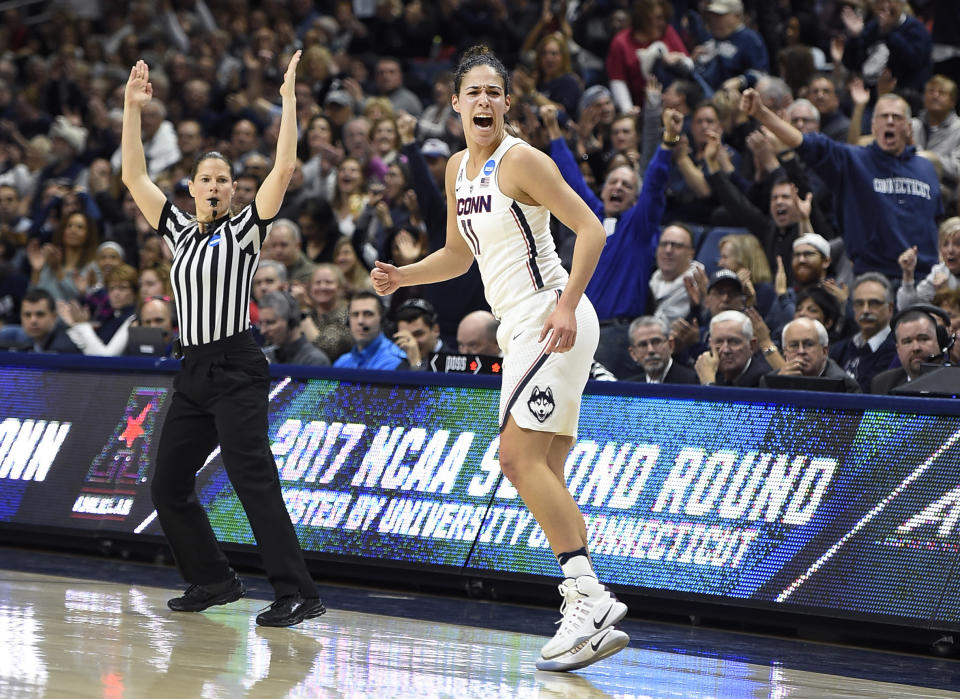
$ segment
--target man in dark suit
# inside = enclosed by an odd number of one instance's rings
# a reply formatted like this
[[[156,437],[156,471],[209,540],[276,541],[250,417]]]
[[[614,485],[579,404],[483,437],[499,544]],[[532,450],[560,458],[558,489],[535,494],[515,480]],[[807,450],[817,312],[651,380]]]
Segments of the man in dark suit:
[[[696,361],[695,368],[701,384],[708,385],[746,387],[757,387],[762,376],[773,370],[761,355],[757,354],[757,341],[754,336],[752,321],[741,311],[728,310],[720,312],[711,319],[710,325],[709,350],[701,354]]]
[[[699,384],[695,371],[673,361],[674,340],[669,331],[669,327],[665,319],[652,316],[642,316],[633,320],[628,329],[628,352],[632,360],[643,369],[643,372],[629,377],[627,381],[673,384]]]
[[[57,317],[54,300],[50,293],[42,289],[35,288],[26,293],[21,304],[21,326],[33,344],[28,349],[32,351],[48,353],[80,354],[82,350],[67,336],[67,325]]]
[[[872,378],[889,367],[896,353],[896,346],[889,325],[893,310],[893,291],[890,283],[884,275],[874,272],[868,272],[856,278],[852,292],[852,305],[859,332],[853,336],[832,346],[829,355],[845,371],[857,380],[864,392],[868,392]]]
[[[871,383],[871,394],[888,394],[894,388],[920,377],[922,365],[932,363],[943,364],[944,354],[939,340],[935,321],[929,313],[921,310],[908,310],[895,317],[893,332],[896,344],[896,351],[902,366],[876,374]]]
[[[782,342],[785,365],[772,374],[843,379],[846,393],[860,393],[861,389],[856,380],[841,369],[828,355],[829,340],[826,328],[819,320],[800,317],[788,323],[782,331]],[[766,376],[760,380],[760,387],[766,386]]]

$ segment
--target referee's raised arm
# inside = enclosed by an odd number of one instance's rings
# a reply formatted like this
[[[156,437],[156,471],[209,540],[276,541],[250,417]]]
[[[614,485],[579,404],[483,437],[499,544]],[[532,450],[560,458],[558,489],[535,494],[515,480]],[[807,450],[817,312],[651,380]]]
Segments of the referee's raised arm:
[[[296,166],[297,126],[295,91],[295,73],[302,52],[298,49],[290,59],[280,90],[282,101],[281,119],[273,168],[265,178],[255,198],[257,211],[261,219],[266,220],[272,219],[279,210]]]
[[[143,60],[139,60],[132,68],[125,88],[121,143],[121,179],[149,224],[155,229],[158,228],[163,208],[167,200],[162,191],[153,183],[148,174],[141,132],[141,108],[152,99],[152,86],[149,80],[149,68]]]

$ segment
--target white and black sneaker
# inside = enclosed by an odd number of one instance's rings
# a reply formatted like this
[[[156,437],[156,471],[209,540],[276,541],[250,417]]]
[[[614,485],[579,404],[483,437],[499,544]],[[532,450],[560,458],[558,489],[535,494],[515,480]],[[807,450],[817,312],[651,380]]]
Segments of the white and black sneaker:
[[[577,670],[597,662],[614,654],[628,645],[630,636],[617,627],[608,627],[597,633],[589,639],[580,643],[568,651],[550,659],[539,658],[535,665],[538,670],[557,672],[563,672]]]
[[[592,576],[581,576],[575,579],[567,578],[557,587],[563,599],[561,607],[562,618],[558,622],[559,628],[554,636],[541,650],[541,660],[551,660],[568,652],[596,635],[601,631],[615,625],[626,615],[627,607],[614,596],[608,589]]]

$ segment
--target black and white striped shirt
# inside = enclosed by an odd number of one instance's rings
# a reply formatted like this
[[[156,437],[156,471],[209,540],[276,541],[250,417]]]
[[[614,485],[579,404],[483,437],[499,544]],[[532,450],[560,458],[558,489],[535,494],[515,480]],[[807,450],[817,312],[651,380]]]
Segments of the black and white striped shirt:
[[[223,339],[244,331],[250,327],[249,306],[253,279],[269,222],[260,219],[254,202],[232,217],[223,217],[201,228],[195,218],[186,214],[167,201],[162,210],[158,230],[172,251],[171,279],[180,329],[181,342],[186,346],[195,346]]]

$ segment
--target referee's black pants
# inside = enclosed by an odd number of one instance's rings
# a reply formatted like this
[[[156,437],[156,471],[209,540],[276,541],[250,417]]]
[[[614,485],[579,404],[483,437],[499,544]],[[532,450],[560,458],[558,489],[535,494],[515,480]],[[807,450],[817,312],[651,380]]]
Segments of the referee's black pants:
[[[278,597],[300,593],[305,598],[319,595],[307,570],[296,534],[283,501],[277,469],[268,440],[268,406],[269,374],[265,358],[248,331],[205,345],[184,348],[183,364],[174,381],[174,394],[161,434],[151,492],[161,526],[172,549],[181,574],[188,583],[205,585],[228,580],[233,573],[195,492],[196,473],[219,442],[226,473],[244,509],[256,539],[268,578]]]

